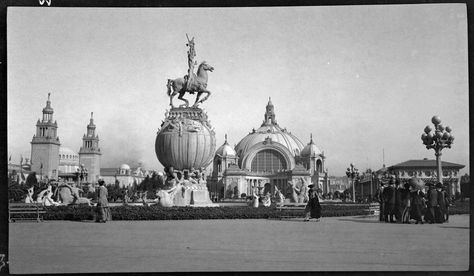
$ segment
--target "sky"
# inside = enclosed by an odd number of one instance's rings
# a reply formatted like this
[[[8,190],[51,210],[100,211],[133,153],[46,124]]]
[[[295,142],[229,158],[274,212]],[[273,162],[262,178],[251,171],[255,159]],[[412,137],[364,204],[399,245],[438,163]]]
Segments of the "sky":
[[[31,155],[31,141],[49,93],[62,146],[78,152],[92,111],[100,140],[103,167],[117,167],[124,163],[134,166],[140,163],[147,169],[161,169],[154,147],[156,136],[169,104],[166,88],[167,80],[181,77],[187,73],[186,33],[195,37],[196,61],[206,61],[216,69],[209,75],[208,88],[213,94],[201,107],[206,111],[216,134],[217,147],[223,144],[226,133],[229,144],[235,145],[251,131],[261,125],[269,96],[274,104],[278,123],[297,136],[305,144],[309,143],[311,133],[316,144],[326,155],[325,166],[332,176],[343,176],[350,162],[360,169],[381,169],[383,162],[388,166],[412,159],[435,158],[434,151],[425,149],[420,138],[425,126],[430,125],[432,116],[439,115],[444,125],[449,125],[455,138],[452,148],[443,150],[442,160],[467,165],[460,173],[469,173],[469,129],[467,23],[465,4],[420,4],[416,5],[395,5],[233,8],[59,8],[9,7],[7,12],[8,140],[8,154],[14,163]]]

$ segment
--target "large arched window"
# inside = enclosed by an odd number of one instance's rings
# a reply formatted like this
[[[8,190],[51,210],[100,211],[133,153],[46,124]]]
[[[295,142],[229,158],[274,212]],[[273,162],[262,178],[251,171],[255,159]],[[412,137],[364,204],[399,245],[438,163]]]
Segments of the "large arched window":
[[[257,153],[253,159],[251,165],[251,172],[275,172],[279,170],[287,169],[287,164],[285,158],[278,152],[274,150],[270,149],[266,149]]]

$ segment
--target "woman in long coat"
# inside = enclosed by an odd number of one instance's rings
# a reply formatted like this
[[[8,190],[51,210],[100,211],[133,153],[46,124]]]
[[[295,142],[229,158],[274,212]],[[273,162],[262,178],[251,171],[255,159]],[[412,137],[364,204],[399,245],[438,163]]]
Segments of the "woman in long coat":
[[[108,220],[112,220],[112,218],[107,198],[108,194],[107,188],[104,185],[104,181],[99,179],[98,184],[99,182],[98,195],[98,200],[96,212],[97,214],[96,222],[104,222],[104,223]]]
[[[400,190],[401,204],[400,203],[401,211],[401,222],[404,223],[410,223],[410,215],[411,203],[410,186],[407,182],[402,190],[401,188]]]
[[[423,224],[422,216],[424,205],[423,201],[424,195],[424,193],[418,189],[415,190],[410,192],[411,196],[411,205],[410,212],[411,218],[415,220],[417,225],[419,223]]]
[[[309,200],[305,209],[305,221],[309,221],[310,218],[315,218],[318,222],[321,217],[321,206],[319,200],[318,191],[314,190],[314,185],[308,185],[309,188],[308,193]]]

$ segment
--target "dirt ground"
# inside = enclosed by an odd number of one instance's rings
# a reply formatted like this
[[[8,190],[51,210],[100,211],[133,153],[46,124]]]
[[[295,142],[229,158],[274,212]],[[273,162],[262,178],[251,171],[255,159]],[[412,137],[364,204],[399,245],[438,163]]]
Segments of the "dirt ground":
[[[450,223],[415,225],[379,223],[374,217],[348,217],[324,218],[319,222],[305,222],[301,219],[281,220],[195,220],[173,221],[114,221],[103,224],[90,222],[48,221],[40,223],[30,222],[10,223],[9,228],[9,257],[10,273],[53,273],[136,272],[205,271],[432,271],[452,271],[467,270],[469,263],[469,215],[450,216]]]

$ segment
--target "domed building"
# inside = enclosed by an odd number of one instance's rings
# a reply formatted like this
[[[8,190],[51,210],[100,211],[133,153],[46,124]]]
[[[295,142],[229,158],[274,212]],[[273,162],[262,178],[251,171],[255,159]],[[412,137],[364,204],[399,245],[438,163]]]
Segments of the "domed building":
[[[217,150],[213,160],[213,170],[209,184],[209,189],[215,198],[219,192],[219,198],[234,198],[252,194],[252,190],[258,189],[261,194],[273,193],[276,187],[284,192],[288,190],[288,181],[304,179],[307,184],[314,183],[324,191],[328,188],[323,185],[325,176],[324,165],[324,153],[316,146],[311,136],[310,142],[305,146],[300,139],[286,129],[279,126],[276,119],[273,105],[270,98],[264,116],[263,122],[258,129],[254,129],[233,148],[227,143],[227,136],[223,145]]]

